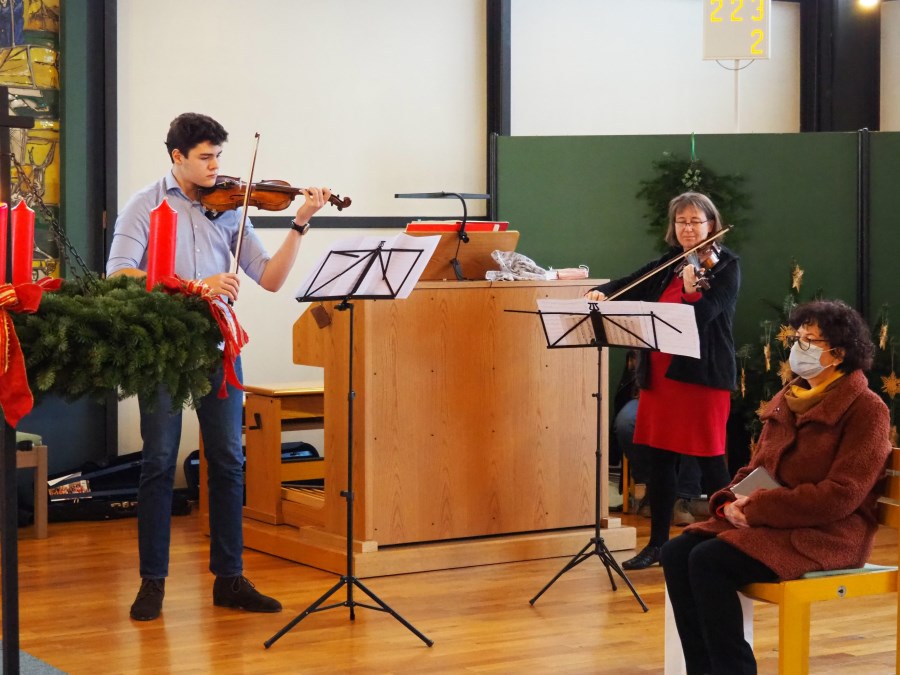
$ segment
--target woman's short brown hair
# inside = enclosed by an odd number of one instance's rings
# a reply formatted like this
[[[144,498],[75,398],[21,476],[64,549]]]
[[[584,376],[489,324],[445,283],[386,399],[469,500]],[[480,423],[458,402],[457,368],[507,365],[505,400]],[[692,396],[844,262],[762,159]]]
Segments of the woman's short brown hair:
[[[868,370],[872,366],[874,355],[874,348],[869,327],[857,311],[840,300],[817,300],[799,305],[791,312],[789,323],[795,330],[803,325],[816,325],[831,348],[838,348],[844,351],[843,360],[836,368],[846,373],[859,369]]]
[[[710,198],[703,194],[695,192],[685,192],[675,197],[669,202],[668,213],[668,226],[664,241],[671,246],[679,246],[675,231],[675,222],[676,214],[688,206],[692,206],[703,213],[707,220],[714,222],[710,231],[711,235],[724,229],[721,217],[716,207]]]

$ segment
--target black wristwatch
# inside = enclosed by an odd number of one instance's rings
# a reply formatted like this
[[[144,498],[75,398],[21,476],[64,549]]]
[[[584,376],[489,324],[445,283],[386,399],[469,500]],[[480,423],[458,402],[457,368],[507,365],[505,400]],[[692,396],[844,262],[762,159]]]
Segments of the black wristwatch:
[[[306,234],[310,228],[310,223],[308,222],[302,225],[298,225],[292,218],[291,223],[291,228],[302,236]]]

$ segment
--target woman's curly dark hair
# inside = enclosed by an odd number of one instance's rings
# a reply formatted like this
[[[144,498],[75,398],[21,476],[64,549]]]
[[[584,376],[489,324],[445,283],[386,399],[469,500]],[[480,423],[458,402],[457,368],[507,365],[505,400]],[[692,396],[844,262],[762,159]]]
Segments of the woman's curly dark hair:
[[[789,323],[795,329],[806,324],[815,324],[832,348],[841,348],[844,352],[844,357],[837,369],[846,373],[859,369],[866,370],[872,367],[874,355],[874,348],[869,327],[857,311],[840,300],[817,300],[799,305],[791,312]]]

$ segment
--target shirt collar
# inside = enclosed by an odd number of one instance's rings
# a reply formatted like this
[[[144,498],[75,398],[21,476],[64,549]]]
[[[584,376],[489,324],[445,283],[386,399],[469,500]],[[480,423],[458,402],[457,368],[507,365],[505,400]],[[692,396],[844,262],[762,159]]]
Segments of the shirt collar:
[[[166,193],[169,194],[173,193],[185,199],[190,202],[192,201],[184,192],[174,176],[173,172],[170,170],[165,177],[165,181]]]

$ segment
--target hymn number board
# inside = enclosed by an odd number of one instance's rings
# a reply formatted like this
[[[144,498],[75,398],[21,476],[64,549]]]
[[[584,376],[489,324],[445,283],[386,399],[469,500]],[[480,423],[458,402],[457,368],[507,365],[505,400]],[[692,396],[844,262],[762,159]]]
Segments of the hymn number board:
[[[704,0],[703,58],[707,60],[719,59],[723,60],[768,59],[770,48],[770,14],[771,0]]]

